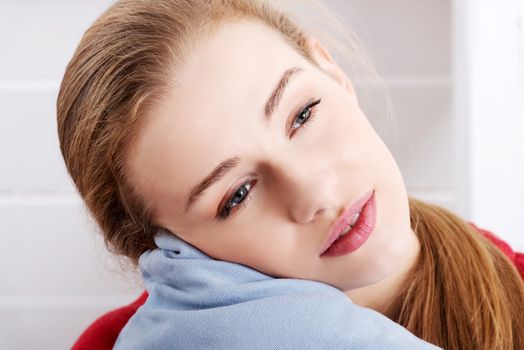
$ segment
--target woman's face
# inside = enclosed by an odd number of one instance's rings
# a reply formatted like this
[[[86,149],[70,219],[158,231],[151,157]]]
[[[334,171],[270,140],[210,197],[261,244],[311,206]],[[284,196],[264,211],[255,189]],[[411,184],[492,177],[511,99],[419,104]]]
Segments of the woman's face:
[[[155,223],[169,230],[215,259],[243,264],[274,277],[296,278],[320,281],[346,291],[379,282],[394,274],[413,248],[415,237],[410,226],[407,193],[399,170],[390,152],[375,132],[360,109],[351,82],[323,47],[312,37],[308,42],[321,69],[311,64],[285,43],[278,33],[262,24],[245,21],[225,25],[195,48],[189,65],[179,72],[170,96],[157,105],[136,143],[129,162],[131,179],[142,195],[151,203]],[[346,207],[372,189],[376,192],[376,225],[368,240],[355,252],[337,257],[319,257],[331,226]],[[284,74],[288,70],[286,84],[270,108],[265,105]],[[222,162],[233,157],[212,181],[207,176]],[[206,189],[192,201],[192,205],[186,212],[186,202],[196,189]],[[228,202],[231,206],[228,217],[225,207]]]

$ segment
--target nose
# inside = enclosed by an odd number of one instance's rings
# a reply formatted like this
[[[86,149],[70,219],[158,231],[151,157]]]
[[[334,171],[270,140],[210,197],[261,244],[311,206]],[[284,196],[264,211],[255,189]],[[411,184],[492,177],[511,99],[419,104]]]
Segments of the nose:
[[[307,223],[315,219],[327,211],[336,210],[336,192],[339,180],[337,175],[335,169],[324,162],[309,162],[297,160],[291,161],[288,158],[285,163],[278,166],[276,175],[278,184],[277,197],[280,204],[291,219],[299,223]]]

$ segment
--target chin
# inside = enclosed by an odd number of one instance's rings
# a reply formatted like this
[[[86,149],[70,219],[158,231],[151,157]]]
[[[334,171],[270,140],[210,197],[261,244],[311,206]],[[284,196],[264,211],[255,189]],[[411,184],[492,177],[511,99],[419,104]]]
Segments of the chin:
[[[385,267],[381,265],[376,267],[373,271],[369,271],[369,274],[363,277],[358,285],[354,286],[350,289],[354,289],[363,288],[369,286],[374,285],[387,280],[390,277],[394,276],[398,266],[394,266],[396,264],[390,261]]]
[[[358,278],[354,278],[349,289],[357,289],[376,284],[386,280],[390,277],[394,276],[403,269],[406,265],[411,254],[406,254],[411,248],[411,244],[409,238],[404,238],[396,240],[396,244],[390,243],[395,241],[381,241],[379,245],[374,245],[367,254],[367,258],[360,265]]]

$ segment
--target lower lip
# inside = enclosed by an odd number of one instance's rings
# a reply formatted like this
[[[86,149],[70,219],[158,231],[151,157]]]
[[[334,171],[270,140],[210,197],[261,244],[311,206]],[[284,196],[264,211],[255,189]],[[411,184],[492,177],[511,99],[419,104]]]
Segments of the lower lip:
[[[334,257],[348,254],[356,250],[364,244],[373,231],[376,220],[376,207],[375,196],[374,193],[363,207],[357,222],[353,228],[344,236],[334,241],[334,243],[319,257]]]

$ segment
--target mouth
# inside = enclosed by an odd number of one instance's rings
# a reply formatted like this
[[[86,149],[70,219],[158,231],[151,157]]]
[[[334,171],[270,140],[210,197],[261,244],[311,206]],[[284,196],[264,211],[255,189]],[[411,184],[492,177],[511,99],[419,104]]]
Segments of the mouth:
[[[376,213],[375,190],[370,190],[348,207],[344,211],[340,217],[335,222],[330,230],[327,238],[322,247],[320,257],[331,257],[343,255],[353,252],[363,245],[374,229],[376,218]]]

